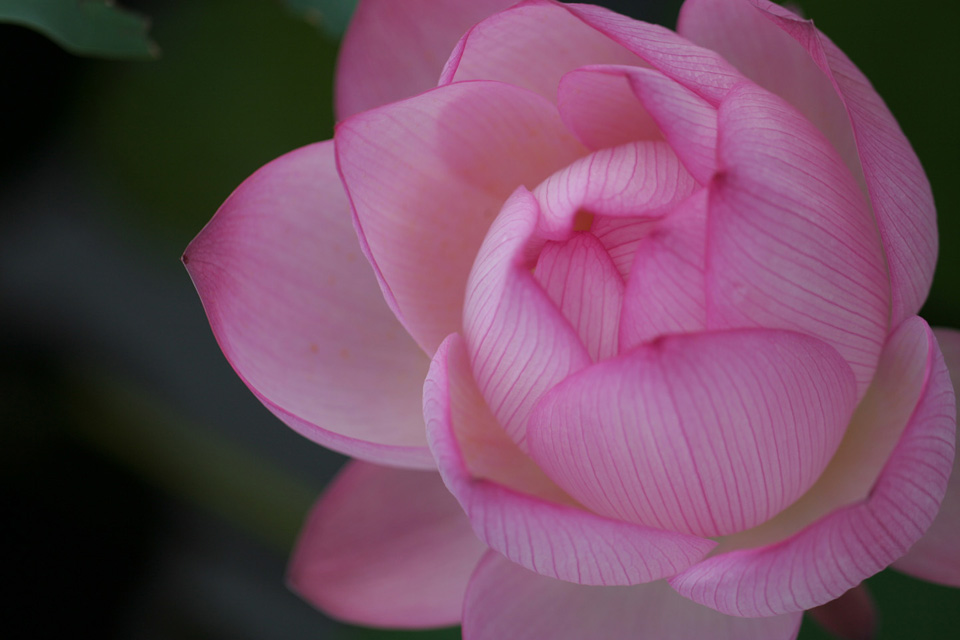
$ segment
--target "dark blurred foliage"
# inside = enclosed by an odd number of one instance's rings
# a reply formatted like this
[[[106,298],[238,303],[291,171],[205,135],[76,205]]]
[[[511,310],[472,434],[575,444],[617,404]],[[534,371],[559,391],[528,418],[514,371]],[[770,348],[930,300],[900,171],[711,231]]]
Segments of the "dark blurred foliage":
[[[122,3],[153,18],[152,35],[164,52],[157,62],[112,62],[78,59],[26,29],[0,25],[0,377],[0,502],[4,515],[5,638],[57,638],[87,634],[106,639],[193,640],[292,638],[459,638],[458,630],[410,633],[358,629],[332,622],[284,589],[284,561],[304,512],[343,459],[291,433],[255,401],[220,355],[186,274],[178,262],[179,253],[235,186],[260,165],[296,147],[332,134],[331,89],[336,42],[268,0],[180,0]],[[924,312],[933,324],[960,326],[960,254],[953,247],[960,234],[956,107],[958,54],[948,2],[909,5],[893,0],[856,3],[804,0],[799,4],[865,71],[896,114],[931,177],[940,213],[942,255],[935,286]],[[887,571],[869,581],[882,613],[881,638],[953,638],[960,623],[960,593]],[[672,25],[680,4],[674,0],[611,0],[606,5],[637,17]],[[804,624],[801,640],[827,637],[812,624]]]

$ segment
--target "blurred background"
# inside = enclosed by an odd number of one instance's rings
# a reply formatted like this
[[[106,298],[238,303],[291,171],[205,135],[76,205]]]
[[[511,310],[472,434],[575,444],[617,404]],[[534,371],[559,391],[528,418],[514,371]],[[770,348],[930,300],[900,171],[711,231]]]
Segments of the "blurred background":
[[[210,0],[124,1],[123,6],[151,18],[150,37],[163,51],[157,59],[108,60],[70,54],[34,30],[0,24],[0,490],[4,543],[2,547],[4,638],[61,638],[66,635],[139,640],[382,639],[459,638],[459,630],[392,632],[355,628],[330,620],[288,591],[283,583],[286,558],[309,505],[345,459],[296,435],[261,407],[221,356],[179,256],[233,188],[260,166],[290,149],[332,136],[332,75],[340,34],[352,7],[350,1]],[[932,325],[960,326],[960,251],[960,193],[957,114],[958,56],[955,8],[948,2],[802,0],[797,3],[867,74],[896,115],[929,174],[940,213],[941,256],[934,289],[923,313]],[[960,593],[887,571],[869,580],[882,614],[880,639],[954,639],[960,624]],[[600,2],[625,13],[673,27],[680,2],[670,0]],[[801,640],[829,637],[805,620]]]

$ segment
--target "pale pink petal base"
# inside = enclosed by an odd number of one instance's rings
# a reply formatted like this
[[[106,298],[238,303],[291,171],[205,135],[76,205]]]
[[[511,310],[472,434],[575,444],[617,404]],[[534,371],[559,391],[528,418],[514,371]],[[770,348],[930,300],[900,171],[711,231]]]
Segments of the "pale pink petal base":
[[[273,413],[306,437],[345,454],[376,462],[413,467],[431,467],[419,401],[421,384],[429,362],[384,303],[373,274],[360,249],[351,222],[349,207],[336,171],[331,141],[300,148],[273,161],[244,181],[185,251],[183,260],[197,288],[216,338],[227,358],[242,379]]]
[[[902,325],[890,339],[877,373],[882,385],[899,379],[897,371],[916,356],[918,337],[925,348],[918,351],[926,363],[918,402],[911,403],[910,394],[898,395],[895,383],[886,394],[878,394],[892,413],[901,413],[896,404],[908,402],[915,406],[901,437],[867,496],[845,506],[824,502],[844,494],[842,485],[832,492],[827,490],[811,509],[814,514],[820,506],[827,515],[787,538],[775,538],[765,546],[717,554],[669,580],[681,595],[730,615],[764,616],[805,609],[827,603],[902,556],[925,533],[936,515],[945,492],[953,461],[956,421],[954,394],[943,358],[933,336],[923,320],[915,317]],[[787,532],[808,519],[811,512],[802,508],[795,514],[783,513],[798,520],[781,523]],[[866,459],[873,457],[868,448]]]
[[[513,561],[545,576],[583,584],[612,585],[638,584],[671,575],[701,559],[716,544],[703,538],[651,529],[601,517],[567,503],[555,502],[545,497],[521,492],[498,483],[472,477],[456,437],[458,430],[452,421],[451,397],[467,395],[479,398],[477,391],[464,393],[456,387],[469,383],[472,376],[463,340],[455,333],[445,341],[435,356],[424,389],[424,412],[428,427],[428,437],[445,483],[460,503],[470,519],[476,534],[492,548],[504,554]]]
[[[300,595],[332,617],[352,623],[393,628],[423,628],[458,624],[467,580],[486,548],[476,537],[461,509],[435,472],[392,469],[353,461],[340,473],[314,507],[299,537],[288,572],[289,585]]]
[[[896,569],[925,580],[960,588],[960,457],[955,450],[953,467],[948,486],[939,511],[933,523],[924,535],[910,550],[907,554],[893,565]],[[960,396],[960,333],[954,330],[938,329],[934,331],[951,375],[955,392]]]
[[[495,552],[487,552],[471,579],[464,606],[463,623],[464,640],[739,640],[792,640],[797,637],[802,616],[799,612],[776,617],[747,619],[724,615],[680,597],[663,581],[628,587],[601,587],[572,584],[543,577],[510,562]]]

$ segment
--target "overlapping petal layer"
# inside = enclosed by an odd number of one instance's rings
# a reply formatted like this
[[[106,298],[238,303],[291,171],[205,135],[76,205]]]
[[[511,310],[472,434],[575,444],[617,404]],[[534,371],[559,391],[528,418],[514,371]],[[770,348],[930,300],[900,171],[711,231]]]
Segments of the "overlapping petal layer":
[[[470,582],[464,607],[463,634],[465,640],[544,640],[581,640],[585,639],[624,640],[793,640],[799,632],[801,613],[793,613],[775,617],[748,619],[724,615],[680,597],[663,581],[628,587],[608,587],[586,586],[557,581],[528,571],[490,551],[480,563]]]
[[[625,48],[556,6],[551,1],[527,0],[478,24],[463,36],[447,63],[439,84],[479,79],[501,81],[532,90],[552,101],[557,101],[557,87],[562,76],[569,71],[588,64],[643,64],[642,60]],[[547,50],[551,55],[542,55]]]
[[[487,547],[476,538],[465,515],[435,472],[392,469],[353,461],[344,468],[316,504],[302,530],[288,570],[290,586],[311,603],[339,619],[355,623],[387,627],[416,628],[453,625],[459,622],[467,580]]]
[[[335,104],[337,117],[341,120],[360,112],[413,96],[435,86],[450,52],[464,32],[477,22],[513,4],[515,0],[407,0],[401,3],[394,0],[362,0],[357,7],[341,45],[336,76]]]
[[[892,327],[918,312],[930,289],[937,255],[937,233],[935,209],[929,182],[911,146],[890,111],[863,74],[836,45],[809,22],[767,0],[752,0],[748,3],[719,0],[695,0],[685,4],[679,27],[680,32],[737,64],[743,73],[791,101],[829,136],[850,166],[859,164],[882,237],[892,285]],[[799,45],[799,49],[756,19],[758,15]],[[836,105],[838,96],[848,120],[845,124]],[[821,71],[827,82],[815,77],[810,61]],[[757,47],[763,46],[763,55],[753,55]],[[850,147],[850,130],[856,149]]]
[[[526,479],[520,491],[496,482],[474,477],[466,464],[470,451],[462,451],[456,435],[461,431],[471,432],[474,439],[480,427],[454,425],[452,398],[474,398],[476,402],[483,402],[479,390],[463,389],[474,384],[465,345],[459,336],[451,335],[436,353],[424,389],[424,410],[430,444],[445,482],[466,512],[479,538],[514,562],[545,576],[582,584],[605,585],[638,584],[669,576],[699,560],[714,546],[715,542],[694,536],[658,530],[602,517],[582,509],[568,500],[557,502],[549,496],[521,492],[549,482]],[[473,411],[458,410],[458,420],[474,420],[490,412],[479,406]]]
[[[183,259],[198,290],[219,345],[237,373],[270,410],[298,432],[323,445],[355,457],[381,463],[419,467],[433,466],[426,444],[418,395],[429,362],[385,306],[373,275],[360,252],[350,220],[349,206],[336,172],[332,142],[324,142],[293,151],[263,167],[240,186],[186,250]]]
[[[707,248],[707,323],[712,328],[749,326],[795,330],[822,339],[843,355],[855,372],[861,397],[869,385],[888,331],[890,307],[889,286],[881,243],[868,204],[836,152],[810,123],[779,98],[754,85],[741,84],[725,98],[719,109],[718,173],[710,185]]]
[[[427,353],[432,353],[447,334],[460,330],[465,282],[486,231],[509,194],[519,185],[533,186],[586,151],[565,129],[553,104],[529,91],[501,83],[476,81],[440,87],[416,97],[355,116],[337,127],[336,145],[339,168],[354,210],[363,247],[376,269],[385,298],[409,332]]]
[[[622,356],[599,363],[569,377],[545,394],[532,412],[527,434],[532,458],[569,494],[597,513],[630,522],[707,537],[724,535],[756,526],[782,510],[813,484],[835,451],[855,404],[855,387],[849,367],[829,345],[799,334],[764,329],[676,335],[639,346]]]
[[[957,540],[960,529],[960,457],[955,451],[951,475],[940,509],[934,521],[924,535],[905,556],[892,565],[899,570],[925,580],[960,587],[960,545]],[[938,329],[934,331],[951,376],[955,393],[960,394],[960,333],[954,330]]]
[[[956,424],[956,407],[949,375],[934,337],[922,319],[915,317],[902,324],[888,341],[875,381],[850,429],[854,447],[845,440],[835,459],[841,468],[828,467],[818,486],[779,517],[751,532],[731,538],[736,545],[747,544],[753,547],[717,554],[671,579],[671,583],[683,596],[731,615],[766,616],[815,607],[832,600],[903,555],[924,534],[937,513],[947,485],[953,459]],[[896,417],[907,419],[890,457],[883,456],[892,431],[896,436]],[[873,483],[868,473],[879,467],[883,469]],[[850,492],[848,488],[859,489],[860,495]]]

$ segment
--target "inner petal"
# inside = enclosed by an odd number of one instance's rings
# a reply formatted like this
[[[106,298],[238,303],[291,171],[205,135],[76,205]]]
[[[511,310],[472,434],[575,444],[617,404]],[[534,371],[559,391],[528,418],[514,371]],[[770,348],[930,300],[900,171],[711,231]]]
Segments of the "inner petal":
[[[575,373],[546,393],[531,413],[526,435],[532,457],[554,481],[582,504],[602,515],[657,528],[709,537],[741,531],[768,520],[789,505],[814,483],[836,450],[855,405],[855,383],[851,369],[835,350],[818,340],[789,331],[747,330],[684,334],[665,337]]]
[[[615,355],[618,350],[618,325],[623,301],[624,283],[612,261],[599,241],[592,234],[580,232],[564,243],[548,242],[541,253],[533,274],[551,299],[578,333],[592,359],[598,361]]]

